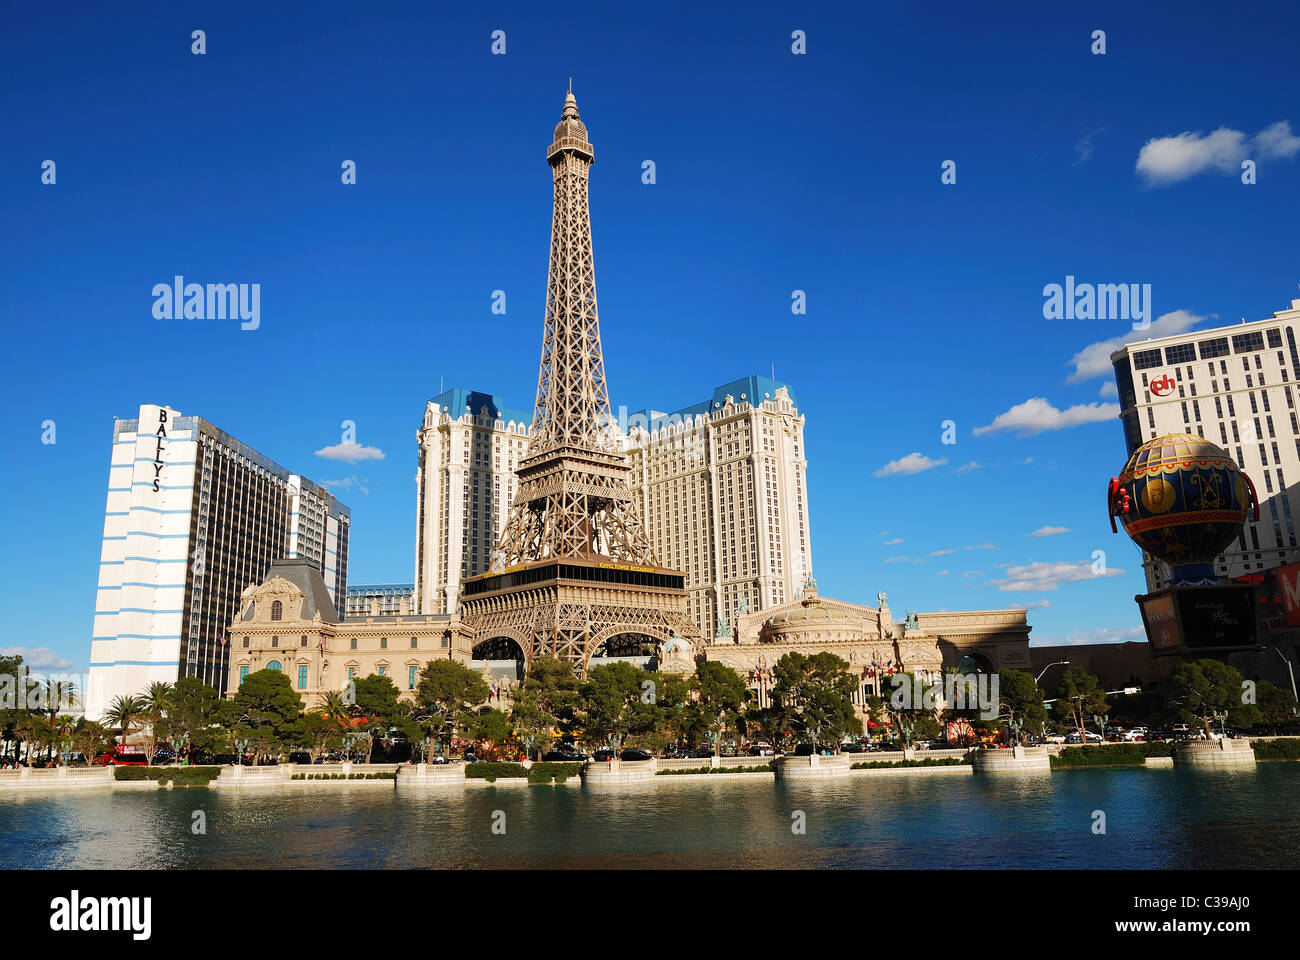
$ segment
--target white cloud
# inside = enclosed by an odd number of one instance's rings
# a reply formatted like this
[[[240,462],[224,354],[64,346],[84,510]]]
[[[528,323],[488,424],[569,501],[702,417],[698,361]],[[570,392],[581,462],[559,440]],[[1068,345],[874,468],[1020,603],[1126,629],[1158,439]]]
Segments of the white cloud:
[[[954,549],[941,549],[929,553],[928,556],[933,557],[941,556],[951,554],[957,551]]]
[[[354,475],[338,480],[323,480],[319,482],[321,486],[333,491],[341,490],[346,491],[354,488],[363,494],[369,496],[368,486],[365,486],[366,478],[359,479]]]
[[[1027,465],[1031,464],[1035,461],[1032,456],[1030,456],[1025,458],[1025,459],[1021,461],[1021,465]]]
[[[1060,526],[1044,526],[1026,535],[1033,537],[1044,537],[1071,532],[1071,528]]]
[[[23,665],[34,670],[55,671],[68,671],[74,668],[75,664],[61,655],[46,647],[29,648],[18,646],[0,647],[0,656],[15,657],[22,656]]]
[[[1106,398],[1118,398],[1118,390],[1115,381],[1107,380],[1103,382],[1098,394],[1099,397]]]
[[[990,581],[991,585],[997,586],[1000,592],[1044,592],[1057,589],[1059,585],[1124,574],[1122,569],[1107,567],[1100,573],[1094,573],[1092,564],[1086,560],[1078,563],[1060,562],[1031,562],[1027,564],[1009,566],[1005,572],[1007,577]]]
[[[1093,137],[1098,134],[1106,132],[1107,128],[1102,127],[1085,134],[1076,144],[1074,149],[1078,157],[1075,163],[1076,166],[1085,163],[1093,156],[1095,148],[1093,142]]]
[[[960,474],[981,468],[981,465],[976,461],[971,461],[957,469],[956,472]]]
[[[1169,336],[1185,332],[1205,321],[1205,317],[1193,314],[1185,310],[1180,309],[1162,315],[1156,319],[1144,330],[1129,330],[1118,336],[1088,345],[1078,352],[1068,361],[1076,368],[1065,381],[1068,385],[1101,376],[1110,376],[1114,374],[1109,355],[1124,345],[1148,339]]]
[[[1150,139],[1140,150],[1135,169],[1151,185],[1163,185],[1184,180],[1210,170],[1226,174],[1236,173],[1249,154],[1246,133],[1223,127],[1207,135],[1187,132],[1174,136]]]
[[[1147,638],[1143,626],[1124,628],[1101,628],[1089,631],[1080,631],[1060,638],[1036,638],[1031,646],[1054,645],[1080,645],[1100,643],[1117,643],[1143,641]]]
[[[944,465],[948,462],[947,458],[933,459],[918,452],[914,452],[903,457],[888,463],[873,474],[878,477],[915,474]]]
[[[989,543],[973,545],[967,545],[963,548],[968,551],[987,549],[992,550],[997,549],[996,545]]]
[[[904,538],[898,537],[883,541],[883,545],[896,545],[900,543],[904,542]]]
[[[1300,153],[1300,137],[1293,135],[1288,121],[1282,120],[1270,126],[1255,136],[1253,142],[1262,157],[1273,159],[1286,159]]]
[[[315,455],[323,458],[353,463],[369,460],[380,460],[385,459],[385,454],[379,448],[365,446],[354,443],[341,443],[315,451]]]
[[[888,558],[884,561],[885,563],[908,562],[910,557],[903,555],[899,555]]]
[[[940,570],[937,575],[940,576],[946,576],[950,574],[950,570]]]
[[[1152,138],[1140,150],[1135,169],[1152,186],[1162,186],[1182,181],[1206,172],[1234,175],[1240,173],[1242,164],[1253,153],[1265,159],[1287,159],[1300,153],[1300,137],[1293,136],[1288,121],[1282,120],[1267,127],[1252,138],[1240,131],[1222,127],[1207,135],[1185,132],[1175,136]]]
[[[984,571],[974,570],[967,570],[962,574],[963,578],[968,578],[978,576],[983,576],[985,575]]]
[[[1014,406],[994,419],[989,425],[975,428],[973,434],[978,435],[1005,430],[1016,430],[1019,436],[1027,436],[1050,430],[1057,430],[1089,423],[1108,421],[1118,417],[1121,407],[1116,403],[1104,403],[1078,404],[1061,411],[1054,407],[1045,398],[1035,397]]]
[[[1012,609],[1018,608],[1027,610],[1041,608],[1046,608],[1051,606],[1050,601],[1045,599],[1041,599],[1025,603],[1013,605]]]

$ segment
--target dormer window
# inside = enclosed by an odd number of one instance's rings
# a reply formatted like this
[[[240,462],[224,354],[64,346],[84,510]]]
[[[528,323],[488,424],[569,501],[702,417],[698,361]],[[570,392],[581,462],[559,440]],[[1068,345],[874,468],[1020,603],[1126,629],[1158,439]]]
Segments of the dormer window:
[[[283,612],[283,605],[281,601],[275,599],[271,606],[271,621],[278,621],[282,620]]]

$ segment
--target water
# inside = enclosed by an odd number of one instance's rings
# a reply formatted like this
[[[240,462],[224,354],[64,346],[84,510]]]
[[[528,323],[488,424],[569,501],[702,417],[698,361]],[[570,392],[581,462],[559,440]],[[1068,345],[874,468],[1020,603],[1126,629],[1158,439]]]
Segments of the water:
[[[1040,776],[874,776],[806,783],[690,782],[599,791],[575,786],[525,786],[399,791],[374,786],[292,787],[272,792],[222,791],[206,788],[0,796],[0,868],[418,868],[530,867],[695,868],[1287,868],[1300,857],[1300,763],[1268,763],[1244,772],[1126,769],[1059,771]],[[207,835],[191,833],[192,813],[200,809],[207,815]],[[806,835],[791,833],[792,815],[801,809],[806,817]],[[1096,810],[1106,814],[1106,834],[1092,833]],[[505,835],[492,833],[495,810],[505,813]]]

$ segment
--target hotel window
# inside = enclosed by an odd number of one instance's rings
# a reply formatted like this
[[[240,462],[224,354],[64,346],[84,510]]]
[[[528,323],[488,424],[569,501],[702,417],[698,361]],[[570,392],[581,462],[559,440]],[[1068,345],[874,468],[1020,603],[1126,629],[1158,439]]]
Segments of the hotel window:
[[[347,667],[347,677],[349,681],[353,681],[355,678],[355,667]]]
[[[278,640],[279,640],[278,636],[272,636],[271,647],[274,648],[278,648]]]
[[[240,683],[241,685],[246,678],[249,672],[249,666],[241,666],[239,676]]]
[[[411,649],[417,649],[418,645],[418,641],[416,637],[411,637]]]
[[[380,649],[387,649],[387,638],[380,638]]]
[[[246,636],[243,639],[243,647],[247,649],[250,645],[250,637]],[[1294,421],[1294,414],[1293,416],[1293,423]]]
[[[413,665],[408,666],[408,689],[415,689],[416,684],[417,668],[414,664]]]
[[[306,647],[308,642],[307,636],[301,636],[300,641],[300,647]]]
[[[307,675],[308,667],[304,664],[300,664],[298,667],[298,681],[297,685],[300,690],[306,689],[307,685]]]
[[[278,621],[282,620],[283,606],[281,601],[277,600],[272,603],[271,612],[271,621]]]
[[[354,650],[358,649],[358,642],[356,638],[351,638],[350,643],[350,649]]]
[[[278,672],[282,671],[282,666],[280,662],[275,660],[273,660],[267,663],[266,670]]]
[[[387,675],[387,665],[382,665],[378,667],[378,675],[382,677]]]

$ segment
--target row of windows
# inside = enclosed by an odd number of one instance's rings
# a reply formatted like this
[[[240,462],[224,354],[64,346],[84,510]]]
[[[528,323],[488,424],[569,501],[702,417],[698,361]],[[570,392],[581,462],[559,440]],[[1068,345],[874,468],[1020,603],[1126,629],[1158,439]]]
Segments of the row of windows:
[[[1221,337],[1201,341],[1195,345],[1188,343],[1173,345],[1162,350],[1158,348],[1133,352],[1132,357],[1133,369],[1142,370],[1167,365],[1186,363],[1196,359],[1197,349],[1201,359],[1210,359],[1227,355],[1229,351],[1229,337]],[[1274,328],[1264,332],[1252,331],[1231,337],[1231,352],[1235,354],[1249,353],[1265,349],[1265,335],[1269,348],[1279,348],[1282,343],[1280,329]]]

